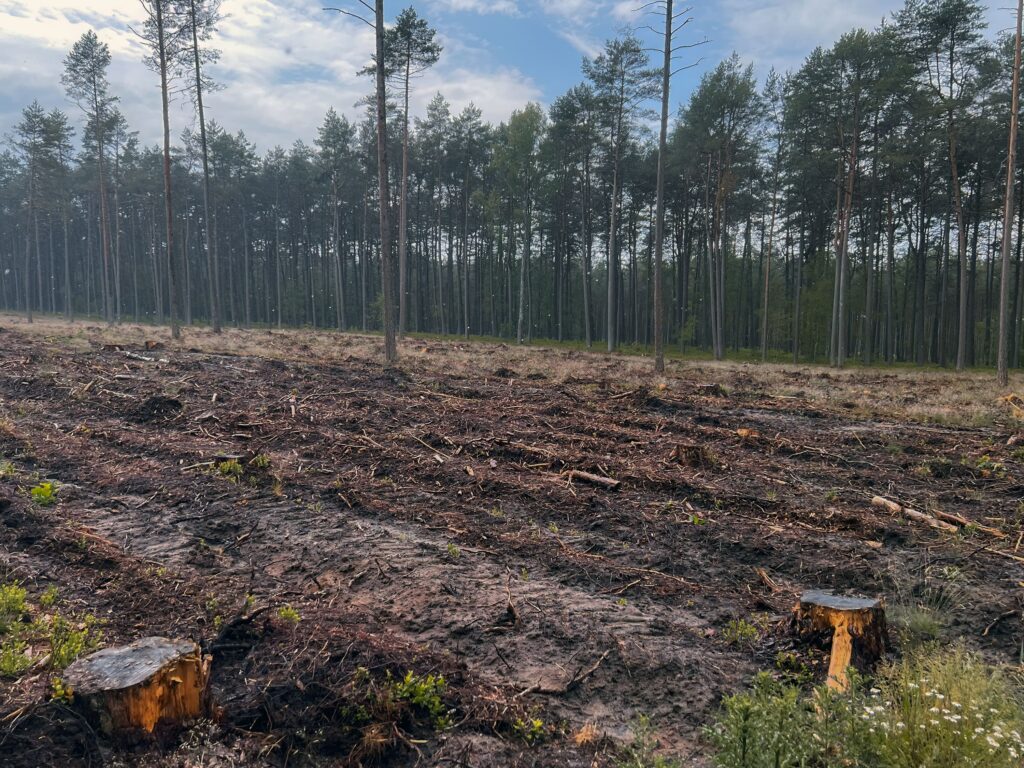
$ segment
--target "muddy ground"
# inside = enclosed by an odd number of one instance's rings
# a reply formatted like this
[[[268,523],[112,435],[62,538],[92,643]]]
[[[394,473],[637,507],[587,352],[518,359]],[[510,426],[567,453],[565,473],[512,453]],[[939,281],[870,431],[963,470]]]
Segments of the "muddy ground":
[[[689,766],[709,764],[702,732],[726,696],[790,651],[821,678],[825,652],[794,642],[787,619],[800,591],[818,587],[885,597],[892,613],[932,610],[947,638],[958,637],[996,662],[1015,662],[1022,648],[1024,452],[1006,442],[1018,430],[1010,409],[988,427],[964,427],[869,416],[842,400],[801,397],[804,384],[878,393],[893,385],[891,374],[867,370],[840,378],[813,368],[774,371],[770,386],[757,366],[715,372],[675,361],[664,378],[647,377],[633,360],[576,352],[408,340],[401,365],[388,371],[378,363],[378,339],[334,335],[330,357],[309,348],[299,332],[233,331],[237,352],[188,332],[182,343],[145,347],[163,331],[54,325],[43,331],[0,321],[0,480],[0,579],[24,583],[35,606],[53,584],[68,615],[99,617],[105,645],[153,634],[196,638],[212,655],[218,721],[156,744],[112,745],[61,703],[45,703],[54,671],[41,662],[17,678],[0,681],[0,763],[23,765],[299,765],[612,766],[638,715],[650,716],[664,751]],[[389,682],[408,673],[445,675],[449,727],[440,729],[420,707],[375,707]],[[876,493],[922,509],[941,509],[1006,533],[1002,538],[972,529],[954,537],[870,506]],[[41,506],[25,491],[43,479],[58,484],[57,503]],[[569,476],[573,469],[619,481],[615,490]],[[922,379],[915,397],[940,396]]]

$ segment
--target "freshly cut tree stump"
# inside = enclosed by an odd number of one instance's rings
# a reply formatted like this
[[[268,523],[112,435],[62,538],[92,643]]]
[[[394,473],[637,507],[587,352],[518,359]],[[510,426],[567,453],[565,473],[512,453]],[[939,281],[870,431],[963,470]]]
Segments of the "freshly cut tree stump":
[[[66,669],[64,683],[71,689],[75,705],[105,733],[111,736],[151,733],[158,724],[176,725],[207,715],[210,709],[208,690],[211,657],[202,654],[197,644],[188,640],[173,640],[161,637],[148,637],[122,647],[104,649],[77,661]]]
[[[827,684],[834,689],[845,690],[849,684],[847,669],[852,665],[863,669],[879,660],[886,649],[887,635],[884,606],[881,600],[877,599],[839,596],[827,591],[809,591],[803,594],[795,610],[796,627],[800,637],[807,639],[819,639],[831,636],[831,653]]]

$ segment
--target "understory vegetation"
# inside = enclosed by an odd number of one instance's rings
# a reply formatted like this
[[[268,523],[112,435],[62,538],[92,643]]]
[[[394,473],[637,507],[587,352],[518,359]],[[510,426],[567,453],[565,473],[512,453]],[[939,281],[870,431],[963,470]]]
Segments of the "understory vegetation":
[[[960,646],[926,645],[879,669],[875,677],[852,676],[850,689],[843,694],[822,686],[799,686],[764,671],[756,677],[751,690],[725,698],[721,719],[706,732],[716,749],[715,763],[722,768],[835,768],[855,766],[866,768],[913,768],[947,766],[982,768],[1019,768],[1024,757],[1024,710],[1019,679],[990,666]]]
[[[99,647],[103,637],[98,621],[93,615],[66,615],[55,608],[59,598],[55,587],[49,587],[40,595],[38,609],[29,604],[27,589],[15,582],[0,583],[0,677],[14,678],[36,665],[43,666],[53,672],[59,672],[80,656]]]

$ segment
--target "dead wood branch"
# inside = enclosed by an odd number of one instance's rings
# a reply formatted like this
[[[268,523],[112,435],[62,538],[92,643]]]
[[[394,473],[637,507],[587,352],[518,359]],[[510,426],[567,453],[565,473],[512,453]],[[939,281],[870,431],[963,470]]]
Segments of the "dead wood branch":
[[[621,481],[611,478],[579,470],[569,470],[566,474],[570,482],[576,480],[608,489],[613,491],[618,489],[621,485]]]

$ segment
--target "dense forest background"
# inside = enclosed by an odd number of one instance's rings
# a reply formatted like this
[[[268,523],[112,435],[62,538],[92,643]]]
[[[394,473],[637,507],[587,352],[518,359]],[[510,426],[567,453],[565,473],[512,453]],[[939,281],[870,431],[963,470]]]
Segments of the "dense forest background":
[[[742,349],[787,359],[987,366],[996,360],[1000,282],[999,264],[1013,65],[1013,38],[987,32],[982,6],[971,0],[912,0],[873,31],[852,30],[829,48],[812,50],[799,70],[758,79],[738,53],[712,67],[675,114],[668,138],[663,302],[666,338],[677,350],[708,350],[717,358]],[[376,128],[372,106],[358,123],[328,109],[315,141],[261,151],[241,131],[204,120],[201,99],[210,88],[218,12],[211,0],[144,0],[152,13],[139,33],[153,45],[152,70],[171,84],[163,92],[195,103],[196,123],[178,135],[165,170],[163,147],[145,145],[122,116],[105,77],[111,53],[93,32],[83,36],[65,60],[64,84],[75,110],[35,103],[26,107],[0,158],[0,306],[8,310],[97,316],[109,320],[377,330],[383,322]],[[401,331],[577,341],[608,347],[652,344],[657,146],[655,117],[662,72],[649,61],[650,44],[626,32],[582,65],[581,82],[545,108],[528,103],[500,125],[488,125],[472,106],[455,115],[439,93],[423,117],[408,119],[409,90],[443,52],[426,22],[407,9],[388,30],[386,70],[389,83],[388,138]],[[1017,169],[1010,296],[1010,365],[1020,367],[1024,308],[1024,171]]]

